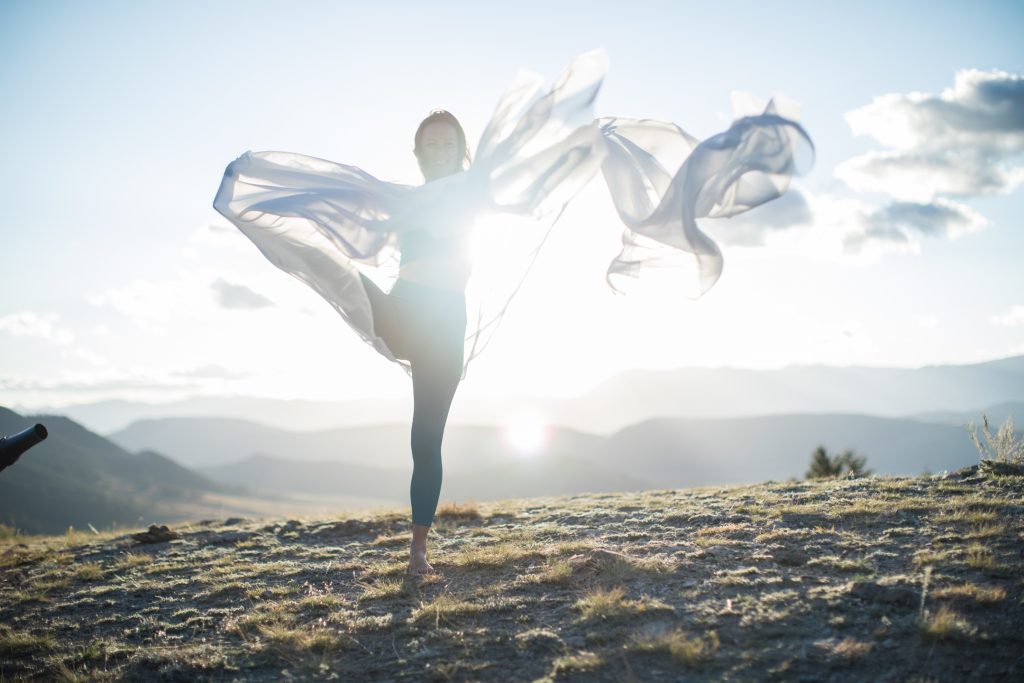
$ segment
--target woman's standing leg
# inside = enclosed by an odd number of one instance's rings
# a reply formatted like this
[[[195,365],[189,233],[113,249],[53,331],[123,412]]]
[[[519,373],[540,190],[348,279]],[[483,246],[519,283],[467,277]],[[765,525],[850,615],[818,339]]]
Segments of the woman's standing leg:
[[[412,362],[412,373],[414,400],[414,410],[411,434],[411,446],[414,466],[410,487],[412,511],[413,535],[410,558],[411,569],[416,572],[432,571],[426,559],[426,537],[437,507],[441,488],[443,471],[441,449],[444,431],[451,404],[462,373],[462,355],[452,362],[450,353],[448,357],[417,357]]]

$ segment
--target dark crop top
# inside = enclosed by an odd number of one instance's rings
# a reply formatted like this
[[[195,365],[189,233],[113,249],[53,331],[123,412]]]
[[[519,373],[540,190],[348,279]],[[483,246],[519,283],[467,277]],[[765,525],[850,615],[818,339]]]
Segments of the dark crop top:
[[[402,238],[400,246],[400,265],[404,265],[413,261],[425,258],[444,259],[456,259],[461,257],[462,247],[459,239],[444,240],[432,237],[427,231],[417,230],[406,233]]]
[[[470,262],[465,239],[458,235],[453,239],[436,238],[426,231],[416,230],[403,234],[400,244],[400,268],[416,261],[423,261],[414,270],[418,269],[418,275],[413,277],[417,280],[432,272],[427,281],[448,283],[440,286],[445,289],[465,289],[466,283],[470,275]]]

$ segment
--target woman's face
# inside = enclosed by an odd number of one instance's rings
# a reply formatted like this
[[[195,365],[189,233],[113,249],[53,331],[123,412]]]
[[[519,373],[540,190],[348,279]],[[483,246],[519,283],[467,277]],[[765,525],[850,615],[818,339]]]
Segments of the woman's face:
[[[462,156],[464,152],[460,147],[456,129],[449,123],[442,121],[434,121],[423,128],[420,144],[421,167],[425,177],[428,181],[440,178],[461,171]]]

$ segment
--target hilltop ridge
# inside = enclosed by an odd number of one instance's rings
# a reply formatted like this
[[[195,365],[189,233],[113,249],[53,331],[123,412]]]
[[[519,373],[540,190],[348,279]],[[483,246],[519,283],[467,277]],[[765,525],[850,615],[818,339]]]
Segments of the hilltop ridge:
[[[838,480],[575,496],[441,507],[431,538],[431,560],[441,573],[416,582],[405,577],[408,524],[405,510],[348,518],[207,520],[175,526],[179,539],[140,546],[126,533],[13,538],[0,544],[0,675],[49,679],[83,674],[93,680],[261,680],[337,678],[341,680],[572,681],[771,679],[779,680],[904,681],[915,676],[940,680],[1009,680],[1024,675],[1020,628],[1023,572],[1020,559],[1024,502],[1024,476],[987,477],[970,471],[944,477]]]

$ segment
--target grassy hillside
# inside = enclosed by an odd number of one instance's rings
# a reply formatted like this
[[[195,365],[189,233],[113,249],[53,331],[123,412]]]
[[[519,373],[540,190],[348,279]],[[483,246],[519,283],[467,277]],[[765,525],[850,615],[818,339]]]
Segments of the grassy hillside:
[[[441,574],[424,580],[406,580],[407,510],[356,518],[205,521],[176,527],[179,540],[139,546],[126,534],[75,535],[0,540],[0,676],[5,680],[259,680],[522,681],[835,680],[839,681],[1020,680],[1024,675],[1022,538],[1024,534],[1024,477],[948,477],[827,481],[538,499],[442,508],[432,535],[431,559]]]

